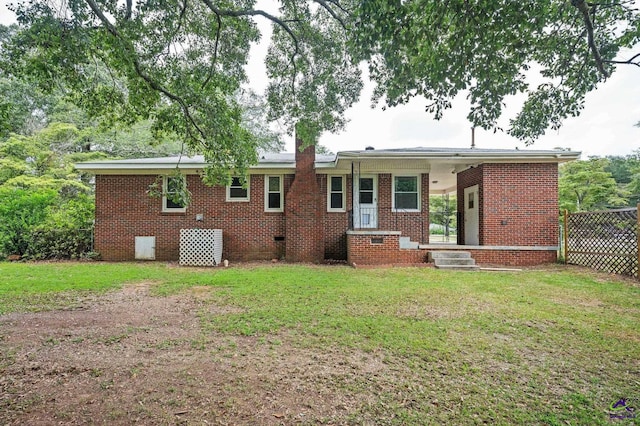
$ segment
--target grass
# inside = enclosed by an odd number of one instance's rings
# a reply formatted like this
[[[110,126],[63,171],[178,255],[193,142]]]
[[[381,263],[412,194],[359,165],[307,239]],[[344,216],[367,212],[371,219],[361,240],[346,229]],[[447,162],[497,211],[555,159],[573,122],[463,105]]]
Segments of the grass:
[[[116,264],[86,263],[16,264],[0,263],[0,313],[58,308],[72,305],[82,297],[123,287],[126,283],[153,282],[153,292],[159,297],[175,294],[195,286],[211,286],[208,303],[229,309],[215,314],[204,308],[200,314],[203,332],[234,336],[255,336],[266,342],[286,342],[320,351],[328,346],[369,353],[384,353],[388,367],[398,372],[392,383],[380,378],[354,377],[349,383],[336,384],[349,393],[377,385],[377,401],[362,406],[350,415],[352,423],[405,424],[442,423],[609,424],[608,405],[617,398],[628,398],[640,410],[640,288],[632,282],[579,269],[530,270],[517,273],[472,273],[409,268],[357,270],[346,267],[319,267],[299,265],[262,266],[221,269],[187,269],[158,264]]]

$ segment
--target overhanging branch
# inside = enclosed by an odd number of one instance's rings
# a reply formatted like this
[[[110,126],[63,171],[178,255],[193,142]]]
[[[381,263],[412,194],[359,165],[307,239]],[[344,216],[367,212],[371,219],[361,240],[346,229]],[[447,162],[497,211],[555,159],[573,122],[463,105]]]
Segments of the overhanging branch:
[[[625,61],[621,60],[608,60],[604,61],[605,63],[618,64],[625,64],[634,65],[640,67],[640,53],[639,53],[633,56],[629,59]]]
[[[572,0],[572,5],[578,9],[582,15],[587,33],[588,43],[590,49],[597,69],[605,78],[609,78],[609,73],[605,70],[603,61],[599,51],[595,43],[593,23],[589,12],[589,8],[587,4],[584,0]]]
[[[179,104],[184,114],[188,121],[198,132],[204,140],[205,135],[192,116],[189,108],[184,100],[175,94],[171,92],[154,79],[143,70],[136,52],[133,47],[122,38],[117,28],[109,20],[98,6],[94,0],[85,0],[93,12],[103,24],[109,33],[116,38],[123,42],[125,48],[128,52],[137,75],[145,81],[150,87],[166,96],[170,99]]]

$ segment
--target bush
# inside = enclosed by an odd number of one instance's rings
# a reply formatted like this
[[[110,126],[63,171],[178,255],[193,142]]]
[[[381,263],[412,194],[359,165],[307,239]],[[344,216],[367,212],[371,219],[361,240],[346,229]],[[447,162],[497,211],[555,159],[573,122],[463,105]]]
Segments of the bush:
[[[31,259],[72,258],[79,258],[93,250],[93,226],[94,208],[93,199],[86,195],[80,194],[75,198],[68,200],[62,200],[58,204],[50,206],[47,210],[47,216],[43,222],[32,229],[24,256]]]
[[[92,243],[94,209],[93,198],[82,193],[71,199],[63,199],[56,190],[43,188],[30,190],[0,187],[0,255],[4,257],[14,254],[30,259],[69,258],[78,258],[93,250]]]
[[[28,191],[23,189],[7,188],[0,188],[0,253],[4,256],[15,254],[22,255],[26,252],[29,244],[30,234],[34,227],[43,222],[48,214],[48,208],[57,202],[57,192],[47,189],[35,191]]]
[[[85,254],[92,252],[92,229],[37,229],[31,232],[27,248],[23,257],[30,259],[75,259],[85,257]]]

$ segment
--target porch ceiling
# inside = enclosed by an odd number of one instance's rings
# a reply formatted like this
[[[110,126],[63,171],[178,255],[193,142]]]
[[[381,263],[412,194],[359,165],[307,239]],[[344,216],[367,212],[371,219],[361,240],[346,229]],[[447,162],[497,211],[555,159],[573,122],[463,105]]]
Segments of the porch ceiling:
[[[410,149],[395,149],[352,151],[339,152],[332,169],[349,172],[353,163],[355,171],[374,173],[429,173],[430,193],[435,194],[441,194],[455,191],[457,184],[457,173],[480,164],[488,163],[561,163],[578,159],[581,152],[555,150],[516,150],[461,148],[429,148],[419,147]]]

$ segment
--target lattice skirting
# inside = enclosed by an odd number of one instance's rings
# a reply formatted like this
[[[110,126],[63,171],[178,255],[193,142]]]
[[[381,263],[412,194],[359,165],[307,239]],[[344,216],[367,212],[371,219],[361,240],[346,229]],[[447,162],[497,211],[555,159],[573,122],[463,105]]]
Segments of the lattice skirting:
[[[223,235],[221,229],[180,229],[180,254],[179,261],[180,265],[191,266],[215,266],[221,263],[223,244]]]

